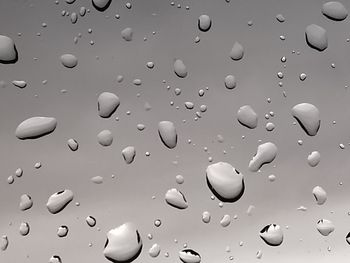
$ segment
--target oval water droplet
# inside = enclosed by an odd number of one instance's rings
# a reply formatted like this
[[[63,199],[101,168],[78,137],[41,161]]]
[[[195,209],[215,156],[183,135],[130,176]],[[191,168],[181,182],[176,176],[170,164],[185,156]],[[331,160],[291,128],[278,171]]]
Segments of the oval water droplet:
[[[235,42],[230,52],[230,54],[229,54],[232,60],[237,60],[235,61],[242,59],[244,55],[244,49],[242,45],[238,42]]]
[[[105,11],[110,5],[112,0],[92,0],[92,3],[93,5],[96,9],[97,10],[101,12]]]
[[[33,117],[28,119],[27,119],[18,125],[18,126],[15,132],[16,137],[23,140],[28,139],[35,139],[51,133],[54,131],[57,125],[57,121],[55,118],[49,117]]]
[[[327,198],[327,194],[325,190],[321,187],[320,186],[316,186],[315,188],[314,186],[312,193],[314,196],[318,205],[322,205],[326,202]]]
[[[30,231],[30,227],[28,223],[26,222],[22,222],[20,225],[19,229],[19,233],[23,236],[24,236],[28,235]]]
[[[201,258],[200,254],[195,251],[187,248],[180,251],[179,252],[179,256],[180,260],[184,263],[199,263],[201,262]]]
[[[187,73],[187,68],[182,60],[178,59],[175,59],[174,64],[174,71],[177,76],[181,78],[185,78],[187,76],[188,72]]]
[[[102,184],[103,182],[103,177],[101,176],[95,176],[91,178],[91,181],[96,184]]]
[[[337,21],[341,21],[345,19],[348,15],[348,12],[344,5],[342,3],[335,1],[330,1],[332,2],[327,2],[323,4],[322,9],[322,13],[327,17],[332,20]]]
[[[106,147],[111,145],[113,141],[113,136],[111,131],[109,130],[105,130],[101,131],[97,136],[97,139],[99,144]]]
[[[177,134],[175,126],[172,122],[168,121],[160,121],[158,125],[158,131],[160,138],[164,145],[170,149],[173,149],[177,144]]]
[[[209,165],[206,170],[206,176],[207,184],[209,188],[212,192],[220,201],[225,202],[234,202],[240,199],[244,192],[245,188],[244,180],[243,175],[230,164],[223,162],[219,162],[214,164]]]
[[[307,161],[310,166],[313,167],[317,166],[320,161],[320,157],[321,157],[319,152],[318,151],[315,151],[311,152],[308,156]]]
[[[153,244],[149,250],[149,252],[148,252],[150,256],[154,258],[158,256],[160,254],[161,250],[160,246],[159,245],[155,243],[156,244]]]
[[[202,221],[207,224],[208,223],[210,223],[211,217],[211,216],[210,212],[206,211],[205,210],[202,214]]]
[[[237,85],[235,76],[231,75],[227,75],[225,78],[224,83],[225,83],[225,87],[228,89],[234,89],[236,86]]]
[[[18,54],[14,41],[9,37],[2,35],[0,35],[0,63],[5,64],[9,64],[16,63],[18,59]]]
[[[199,30],[201,30],[203,32],[207,32],[211,27],[212,23],[210,17],[207,15],[201,15],[198,19],[198,26]]]
[[[87,226],[94,227],[96,224],[96,219],[92,216],[87,216],[86,221],[86,223],[89,225]]]
[[[56,214],[60,212],[72,201],[74,196],[72,191],[67,189],[56,193],[55,193],[49,197],[49,198],[46,205],[49,212],[53,214]]]
[[[77,67],[78,61],[77,57],[71,54],[65,54],[60,57],[60,58],[62,65],[68,68],[74,68],[76,65]]]
[[[70,138],[67,142],[69,148],[73,151],[79,150],[78,149],[79,145],[77,141],[76,140],[71,138],[71,140]]]
[[[220,223],[220,224],[222,227],[226,227],[230,225],[231,221],[231,217],[228,215],[224,215],[221,220]]]
[[[315,50],[321,51],[325,50],[328,46],[328,40],[327,33],[325,29],[317,25],[313,24],[307,26],[305,31],[306,41],[308,45],[312,48],[317,49]]]
[[[23,194],[20,198],[20,202],[19,206],[20,210],[24,211],[29,209],[33,206],[33,202],[31,197],[27,194]]]

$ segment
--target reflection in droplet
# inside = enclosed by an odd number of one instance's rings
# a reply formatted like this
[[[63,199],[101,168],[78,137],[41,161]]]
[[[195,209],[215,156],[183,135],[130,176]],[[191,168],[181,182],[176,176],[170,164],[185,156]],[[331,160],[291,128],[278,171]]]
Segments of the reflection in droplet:
[[[257,151],[253,158],[252,159],[249,163],[249,169],[254,172],[256,172],[265,164],[271,163],[275,158],[277,155],[277,148],[275,144],[271,142],[267,142],[258,146]]]
[[[244,182],[243,175],[230,164],[223,162],[219,162],[214,164],[209,165],[206,170],[206,176],[207,184],[209,188],[212,192],[220,201],[225,202],[234,202],[240,199],[244,192],[245,187]]]
[[[131,262],[137,258],[141,252],[142,248],[142,240],[140,235],[136,227],[133,223],[128,222],[123,224],[118,227],[111,230],[107,233],[107,239],[103,253],[105,257],[109,260],[114,263]]]
[[[271,246],[278,246],[282,244],[283,240],[283,234],[282,230],[280,226],[275,224],[271,224],[266,226],[260,231],[260,236],[265,243]]]

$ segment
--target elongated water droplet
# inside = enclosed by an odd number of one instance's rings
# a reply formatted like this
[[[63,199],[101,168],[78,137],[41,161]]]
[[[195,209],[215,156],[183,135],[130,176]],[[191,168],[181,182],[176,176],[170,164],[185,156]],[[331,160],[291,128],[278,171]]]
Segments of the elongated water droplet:
[[[7,248],[9,244],[9,241],[7,236],[5,235],[3,235],[0,240],[0,249],[3,251],[5,251]]]
[[[201,30],[203,32],[207,32],[211,27],[212,23],[210,17],[207,15],[201,15],[198,19],[198,26],[199,30]]]
[[[12,84],[17,87],[22,89],[26,87],[27,85],[26,81],[20,80],[15,80],[11,82],[13,83]]]
[[[54,255],[49,259],[49,263],[62,263],[62,261],[60,257],[56,255]]]
[[[174,71],[177,76],[181,78],[185,78],[187,75],[188,74],[187,69],[183,61],[179,59],[175,59],[174,64]]]
[[[277,147],[274,143],[270,142],[268,142],[258,146],[257,151],[253,158],[252,159],[249,164],[249,169],[254,172],[256,172],[265,164],[271,163],[275,158],[277,155]]]
[[[229,163],[221,162],[209,165],[206,170],[206,176],[207,184],[209,188],[212,192],[220,201],[225,202],[234,202],[240,199],[244,192],[245,187],[243,175]]]
[[[322,205],[326,202],[327,198],[327,194],[325,190],[321,187],[320,186],[316,186],[315,188],[314,186],[312,193],[314,196],[318,205]]]
[[[172,122],[168,121],[160,121],[158,125],[158,131],[160,138],[164,145],[170,149],[176,147],[177,143],[177,134],[175,126]]]
[[[156,244],[153,244],[149,250],[149,252],[148,252],[150,256],[154,258],[158,256],[160,254],[161,250],[160,246],[159,245],[155,243]]]
[[[28,139],[35,139],[41,137],[50,133],[54,131],[57,125],[57,121],[55,118],[49,117],[34,117],[27,119],[18,125],[18,126],[15,132],[16,137],[23,140]]]
[[[200,263],[201,261],[201,257],[199,253],[191,249],[187,248],[180,251],[179,252],[179,256],[180,260],[184,263]]]
[[[222,227],[226,227],[230,225],[231,221],[231,217],[228,215],[224,215],[221,220],[220,223],[220,224]]]
[[[56,214],[60,212],[72,201],[74,196],[72,191],[67,189],[56,193],[55,193],[49,197],[48,201],[46,205],[49,212],[53,214]]]
[[[322,7],[322,13],[327,17],[332,20],[337,21],[341,21],[345,19],[348,15],[348,12],[344,5],[341,3],[336,1],[332,1],[330,2],[324,3]]]
[[[103,182],[103,177],[101,176],[95,176],[91,178],[91,181],[96,184],[102,184]]]
[[[73,151],[79,150],[78,149],[79,145],[77,141],[76,140],[71,138],[71,140],[70,138],[67,142],[69,148]]]

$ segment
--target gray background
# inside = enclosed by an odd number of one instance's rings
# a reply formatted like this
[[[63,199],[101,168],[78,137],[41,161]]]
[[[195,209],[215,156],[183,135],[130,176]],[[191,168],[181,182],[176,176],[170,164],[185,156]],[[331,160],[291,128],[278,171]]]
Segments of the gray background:
[[[71,6],[60,0],[57,6],[54,1],[34,0],[0,0],[0,34],[14,38],[19,54],[19,61],[13,65],[0,65],[0,79],[8,83],[0,92],[0,156],[1,172],[0,195],[0,235],[8,235],[10,243],[8,249],[0,254],[0,262],[45,262],[56,253],[65,262],[107,262],[102,253],[107,231],[127,221],[136,222],[144,242],[143,252],[135,262],[179,262],[178,253],[184,243],[201,254],[203,262],[228,262],[231,255],[235,262],[255,262],[258,249],[263,251],[261,262],[345,262],[350,253],[345,237],[350,230],[349,203],[349,95],[347,89],[350,63],[349,50],[349,19],[337,23],[321,15],[322,0],[235,0],[228,3],[223,0],[176,1],[174,7],[167,0],[133,1],[131,10],[125,7],[126,1],[114,1],[103,14],[94,9],[90,1],[77,0]],[[246,192],[238,202],[218,207],[218,200],[212,201],[204,179],[209,155],[216,161],[227,161],[245,175]],[[20,141],[13,134],[19,123],[32,116],[51,116],[57,118],[58,126],[53,134],[36,140]],[[310,102],[319,108],[321,115],[321,128],[316,137],[308,137],[298,124],[294,126],[290,108],[301,102]],[[248,171],[248,163],[257,150],[258,140],[275,142],[279,150],[274,162],[263,167],[259,174]],[[323,26],[328,32],[329,47],[322,53],[307,47],[304,34],[305,27],[313,23]],[[76,199],[58,215],[49,214],[45,206],[49,195],[66,188],[72,189]],[[99,118],[97,111],[97,96],[104,91],[114,92],[121,98],[121,105],[110,119]],[[179,139],[177,148],[168,150],[158,138],[157,125],[160,120],[169,120],[175,123]],[[259,238],[259,231],[270,222],[282,225],[285,239],[281,247],[269,247]],[[259,114],[259,127],[250,131],[236,121],[238,107],[250,104]],[[174,187],[181,189],[190,204],[187,210],[179,211],[167,205],[164,200],[165,191]],[[323,237],[316,231],[316,222],[321,218],[332,219],[337,229],[328,237]],[[101,147],[95,137],[102,129],[111,129],[115,138],[111,147]],[[189,71],[187,78],[179,79],[173,72],[174,58],[182,58]],[[68,17],[61,16],[61,11],[78,12],[82,5],[92,10],[73,25]],[[77,68],[69,69],[62,67],[59,57],[67,52],[76,55],[79,61]],[[318,184],[328,192],[328,201],[319,207],[313,199],[312,190]],[[133,164],[126,166],[120,151],[128,145],[136,146],[137,155]],[[231,61],[229,53],[235,40],[245,47],[245,57],[240,61]],[[213,18],[210,32],[200,33],[196,21],[202,13]],[[35,200],[32,209],[24,212],[19,210],[19,197],[26,192]],[[321,152],[321,162],[315,169],[308,166],[306,158],[314,150]],[[231,91],[225,88],[223,81],[228,73],[237,76],[237,87]],[[266,132],[264,115],[272,110],[276,115],[270,120],[277,126],[273,132]],[[146,253],[153,243],[159,243],[163,251],[157,259],[152,258]],[[239,215],[227,228],[220,227],[219,221],[224,214]],[[19,225],[23,220],[29,223],[32,232],[26,237],[19,236]],[[134,28],[132,42],[123,41],[120,32],[126,27]],[[7,179],[20,166],[24,171],[24,175],[9,186]],[[67,225],[70,230],[67,238],[57,238],[56,231],[59,225]],[[70,151],[65,142],[74,137],[81,145],[77,152]],[[199,121],[193,120],[200,104],[207,104],[208,110]],[[208,225],[201,222],[201,213],[206,210],[212,213],[212,221]],[[89,214],[97,218],[97,226],[90,229],[84,221]],[[29,85],[21,90],[11,84],[11,80],[25,80]],[[184,101],[193,101],[197,107],[192,112],[184,108]],[[90,177],[104,176],[103,185],[92,184]],[[284,71],[283,88],[278,87],[277,71]],[[178,186],[175,181],[176,174],[185,176],[185,184]],[[250,204],[256,207],[251,217],[245,213]],[[280,12],[287,20],[280,24],[275,17]],[[198,95],[198,89],[210,88],[201,99]],[[157,229],[152,223],[158,217],[163,225]],[[136,77],[142,80],[141,87],[131,84]],[[156,65],[151,71],[146,66],[147,61],[153,61]],[[278,179],[272,183],[266,177],[274,173]],[[298,79],[303,71],[309,77],[303,82]],[[180,97],[173,94],[176,87],[183,89]],[[135,127],[140,122],[147,128],[141,132]],[[307,212],[296,211],[301,204],[308,208]],[[279,59],[283,56],[287,56],[286,69]],[[115,81],[119,73],[125,77],[122,83]],[[153,106],[149,112],[144,109],[145,101]],[[223,144],[216,141],[219,133],[225,138]],[[42,169],[34,169],[35,162],[42,162]],[[202,40],[195,45],[194,39],[198,34]],[[82,33],[77,45],[72,39]],[[147,240],[147,233],[153,233],[153,240]],[[225,252],[226,245],[231,247],[231,253]],[[279,39],[280,34],[286,36],[285,42]],[[339,148],[340,142],[347,147],[343,150]],[[170,258],[164,258],[164,252],[169,252]],[[303,140],[303,146],[296,144],[299,139]],[[114,17],[117,12],[122,17],[118,20]],[[253,20],[253,26],[248,26],[248,20]],[[40,25],[47,22],[47,29]]]

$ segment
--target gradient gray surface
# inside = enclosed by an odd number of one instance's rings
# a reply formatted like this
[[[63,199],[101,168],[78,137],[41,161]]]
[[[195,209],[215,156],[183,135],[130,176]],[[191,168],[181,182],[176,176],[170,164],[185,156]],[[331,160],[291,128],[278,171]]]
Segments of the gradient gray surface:
[[[0,262],[47,262],[52,255],[59,255],[63,262],[108,262],[102,254],[107,231],[127,221],[137,224],[144,243],[143,251],[135,262],[179,262],[178,253],[185,242],[200,254],[203,262],[230,262],[229,257],[234,256],[233,262],[255,262],[258,249],[264,251],[260,262],[346,262],[350,252],[345,237],[350,230],[349,203],[349,93],[347,89],[350,64],[349,19],[339,22],[328,20],[321,12],[323,1],[313,0],[266,0],[212,1],[208,0],[175,2],[156,0],[147,1],[133,0],[131,10],[125,7],[126,1],[114,1],[103,14],[94,9],[90,1],[77,0],[71,6],[60,0],[58,6],[53,1],[35,0],[1,0],[0,5],[1,34],[11,37],[16,44],[20,59],[14,64],[0,64],[0,80],[7,81],[7,86],[0,89],[0,149],[1,169],[0,198],[0,235],[8,235],[9,249],[0,253]],[[205,180],[205,172],[210,155],[214,162],[223,161],[230,163],[245,175],[246,192],[238,202],[220,208],[217,200],[213,201]],[[15,137],[14,132],[19,123],[32,116],[56,117],[58,125],[53,133],[39,139],[22,141]],[[292,106],[306,101],[317,106],[321,115],[321,128],[316,136],[310,137],[297,125],[293,125]],[[276,143],[279,152],[273,163],[264,166],[259,174],[248,171],[248,164],[259,144],[258,140]],[[319,52],[307,46],[304,35],[306,26],[313,23],[324,27],[328,34],[328,49]],[[67,188],[74,192],[76,198],[60,213],[52,216],[45,207],[49,195]],[[109,120],[98,117],[97,96],[104,91],[116,93],[122,103]],[[259,231],[270,222],[282,225],[285,240],[280,247],[269,247],[259,238]],[[161,120],[173,121],[178,131],[178,145],[170,151],[158,138],[157,125]],[[250,130],[239,124],[236,118],[237,110],[248,103],[259,115],[258,128]],[[165,192],[175,186],[186,195],[190,207],[180,212],[163,201]],[[321,218],[331,219],[335,225],[335,232],[326,238],[316,231],[316,222]],[[97,143],[97,134],[104,129],[112,130],[115,139],[110,147],[103,147]],[[311,191],[318,184],[328,192],[328,201],[320,207],[315,201]],[[67,16],[63,17],[60,11],[78,12],[82,5],[91,10],[74,25]],[[176,58],[183,59],[189,75],[182,80],[173,73],[173,63]],[[209,32],[199,33],[196,20],[202,14],[208,14],[213,21]],[[245,56],[239,61],[230,60],[229,53],[236,40],[245,47]],[[125,164],[120,151],[130,144],[136,148],[136,160],[130,165]],[[59,57],[67,52],[78,57],[78,65],[72,69],[62,67]],[[28,193],[34,200],[33,208],[24,212],[19,210],[19,197]],[[314,169],[307,164],[307,155],[314,150],[321,152],[321,162]],[[225,89],[224,78],[230,73],[237,78],[237,87],[232,90]],[[239,216],[225,229],[218,224],[224,214]],[[157,242],[163,250],[155,260],[148,255],[148,249]],[[24,175],[9,186],[6,179],[21,166]],[[127,43],[119,33],[127,27],[134,28],[133,40]],[[29,235],[23,238],[19,233],[20,222],[28,222],[31,228]],[[56,232],[59,225],[67,225],[70,231],[66,238],[57,237]],[[79,151],[69,151],[67,141],[71,137],[79,141]],[[207,105],[208,109],[197,122],[193,119],[201,104]],[[84,220],[90,214],[97,219],[97,226],[91,229]],[[202,212],[208,210],[213,217],[209,225],[201,221]],[[14,80],[25,80],[28,86],[21,90],[10,83]],[[267,132],[264,125],[270,120],[277,126],[273,132]],[[283,87],[278,87],[277,71],[284,72]],[[90,182],[93,176],[103,176],[104,182],[99,185]],[[184,175],[185,183],[177,186],[175,179],[176,174]],[[195,110],[187,110],[183,104],[187,101],[195,102]],[[287,20],[280,24],[275,17],[280,12]],[[250,204],[256,207],[250,217],[246,212]],[[163,224],[157,229],[152,223],[159,218]],[[278,178],[272,184],[267,177],[272,173]],[[142,85],[136,86],[132,83],[135,78],[142,79]],[[198,90],[208,88],[203,97],[198,97]],[[276,115],[268,120],[263,116],[271,111]],[[142,132],[136,129],[140,122],[147,127]],[[307,73],[306,81],[299,81],[301,72]],[[176,87],[182,88],[181,96],[173,94]],[[216,141],[219,133],[225,138],[223,144]],[[146,67],[148,60],[155,63],[153,70]],[[148,112],[143,108],[147,101],[153,108]],[[122,84],[116,81],[118,75],[125,76]],[[80,32],[82,36],[75,45],[73,40]],[[309,209],[305,212],[296,210],[302,205]],[[42,168],[34,169],[35,162],[41,162]],[[288,62],[280,63],[281,56],[286,56]],[[198,34],[201,40],[198,44],[193,41]],[[153,240],[148,240],[147,233],[153,233]],[[231,253],[225,252],[226,245],[231,247]],[[279,39],[280,34],[286,36],[285,42]],[[346,149],[338,148],[342,142]],[[250,19],[254,25],[247,26]],[[303,145],[297,143],[301,138]]]

